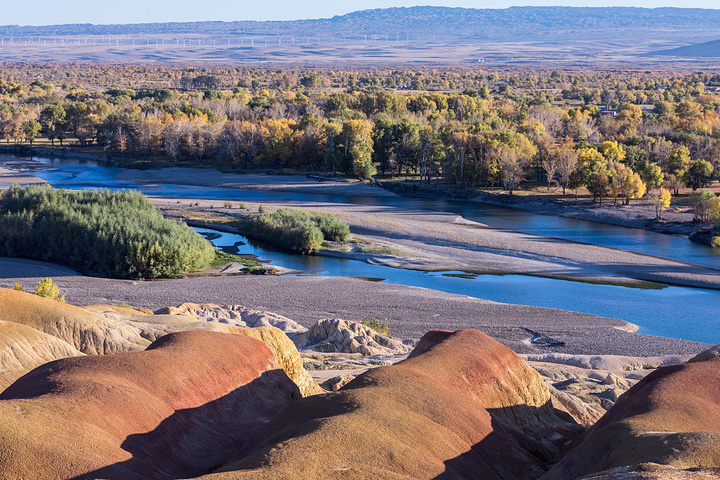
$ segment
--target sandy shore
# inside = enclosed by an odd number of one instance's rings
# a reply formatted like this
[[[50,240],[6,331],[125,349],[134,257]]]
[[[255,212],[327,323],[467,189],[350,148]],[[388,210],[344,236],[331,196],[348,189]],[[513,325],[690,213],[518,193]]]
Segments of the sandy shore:
[[[0,186],[18,185],[22,185],[45,184],[45,181],[21,170],[4,168],[5,167],[0,166]]]
[[[356,180],[329,180],[319,181],[315,179],[310,179],[303,175],[282,175],[224,173],[214,169],[205,169],[172,167],[163,169],[149,170],[129,169],[119,173],[116,178],[123,181],[147,183],[161,183],[181,185],[191,185],[254,190],[352,196],[387,197],[394,197],[395,194],[368,183],[363,183]]]
[[[44,277],[51,276],[67,295],[68,301],[74,304],[119,304],[126,302],[133,306],[153,309],[190,302],[244,305],[256,309],[280,313],[308,327],[321,318],[342,318],[358,321],[367,316],[376,316],[389,324],[393,335],[400,338],[418,338],[429,330],[439,328],[448,329],[477,328],[500,340],[520,353],[538,353],[555,352],[575,354],[648,356],[694,354],[707,348],[705,344],[631,333],[627,322],[584,314],[551,309],[497,303],[420,288],[392,285],[342,277],[266,277],[260,276],[203,277],[145,282],[93,278],[80,275],[69,269],[52,264],[18,259],[0,258],[0,287],[11,287],[16,280],[29,287]]]
[[[501,206],[538,214],[559,216],[579,220],[631,228],[643,229],[659,233],[687,235],[704,226],[691,223],[694,215],[691,208],[683,206],[672,206],[662,212],[662,219],[657,221],[655,206],[644,200],[634,201],[629,205],[613,204],[612,200],[606,199],[601,203],[594,203],[589,200],[563,201],[546,200],[541,197],[534,197],[512,196],[505,194],[482,193],[477,198],[467,199],[470,201]]]
[[[398,207],[315,202],[284,201],[280,202],[262,202],[263,207],[269,211],[279,208],[293,208],[331,213],[348,223],[354,234],[395,251],[400,255],[368,254],[359,255],[365,260],[393,267],[423,270],[459,270],[484,273],[512,273],[593,282],[627,285],[655,282],[707,288],[720,288],[720,276],[717,270],[615,249],[496,229],[465,219],[458,215]],[[201,215],[240,215],[238,211],[219,209],[217,200],[185,199],[179,205],[176,199],[151,197],[152,201],[168,215],[180,218]],[[256,202],[244,202],[250,211],[257,211],[260,204]]]

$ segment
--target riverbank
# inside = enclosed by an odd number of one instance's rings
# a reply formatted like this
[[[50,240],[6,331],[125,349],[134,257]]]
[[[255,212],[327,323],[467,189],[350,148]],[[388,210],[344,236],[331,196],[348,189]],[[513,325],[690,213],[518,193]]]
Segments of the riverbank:
[[[423,188],[407,188],[398,183],[383,183],[382,185],[389,191],[408,198],[433,198],[442,197],[498,206],[537,214],[558,216],[578,220],[630,228],[636,228],[664,234],[689,236],[694,232],[708,227],[706,225],[693,223],[694,214],[690,206],[676,204],[663,211],[661,220],[657,220],[655,206],[646,201],[636,200],[629,205],[613,204],[611,199],[606,199],[602,202],[593,202],[588,199],[573,199],[571,194],[561,200],[541,195],[510,195],[505,192],[494,193],[474,190],[472,193],[458,194],[454,191],[441,189],[437,191],[431,187]]]
[[[202,186],[276,192],[375,197],[391,197],[397,195],[409,198],[435,198],[442,197],[499,206],[536,214],[551,215],[602,224],[641,229],[664,234],[688,236],[708,226],[692,223],[694,215],[691,208],[683,205],[674,205],[664,211],[661,220],[656,219],[655,207],[648,202],[636,201],[629,205],[613,205],[609,199],[602,203],[594,203],[589,200],[572,200],[570,195],[560,201],[537,195],[512,195],[479,191],[468,194],[462,192],[419,188],[406,188],[397,182],[379,182],[375,185],[348,178],[309,178],[305,175],[297,175],[258,173],[229,173],[213,168],[176,167],[165,165],[160,168],[137,169],[131,164],[117,163],[106,156],[66,149],[32,148],[24,146],[21,150],[0,146],[0,152],[22,151],[31,155],[78,159],[116,164],[122,170],[115,176],[118,180],[128,182]],[[38,162],[0,155],[0,164],[28,171],[46,166]],[[0,185],[4,176],[0,173]]]
[[[112,173],[121,179],[120,185],[137,185],[151,191],[166,181],[190,187],[182,199],[152,196],[152,201],[169,215],[182,217],[215,214],[223,210],[223,191],[213,192],[213,200],[192,197],[192,187],[198,184],[241,191],[272,189],[275,193],[286,192],[322,193],[324,201],[291,201],[272,196],[268,201],[235,202],[236,213],[240,204],[255,212],[261,204],[267,209],[294,208],[332,213],[348,223],[355,235],[368,238],[372,243],[382,244],[385,251],[399,251],[401,255],[386,255],[379,252],[362,252],[365,260],[393,267],[429,271],[461,271],[502,274],[506,273],[598,283],[644,286],[650,282],[720,289],[720,277],[717,270],[626,251],[489,227],[485,224],[468,220],[459,215],[425,210],[419,205],[393,201],[397,196],[373,185],[343,182],[322,182],[305,177],[250,174],[225,174],[215,171],[178,168],[150,171],[131,170]],[[26,167],[41,170],[50,168],[40,162],[27,160]],[[362,202],[374,199],[370,205],[351,202],[355,195]],[[70,185],[75,186],[75,172],[62,172],[72,178]],[[94,186],[104,178],[93,178]]]
[[[715,270],[635,253],[494,228],[466,219],[459,215],[425,210],[416,204],[401,202],[393,207],[394,194],[377,204],[361,204],[332,201],[334,195],[345,197],[349,187],[359,186],[334,181],[325,201],[287,200],[280,196],[262,196],[273,201],[229,201],[228,209],[222,199],[178,198],[151,196],[151,200],[169,216],[196,217],[205,220],[213,216],[235,217],[239,214],[260,209],[295,208],[332,213],[349,223],[358,242],[346,252],[340,247],[328,254],[346,256],[390,267],[419,270],[462,271],[485,273],[507,273],[640,287],[647,286],[647,281],[718,288],[718,276]],[[549,326],[554,315],[545,315],[540,330],[526,325],[535,325],[533,319],[513,317],[513,311],[534,311],[535,307],[510,306],[489,315],[500,315],[492,327],[521,350],[531,344],[526,329],[537,331],[550,338],[556,338]],[[419,334],[430,328],[459,328],[476,325],[478,321],[472,309],[433,313],[441,318],[440,323],[419,323],[415,317],[425,318],[426,310],[404,307],[400,309],[406,311],[399,328],[405,330],[409,339],[414,331]],[[299,290],[284,294],[298,300],[301,308],[292,314],[301,319],[303,309],[320,312],[302,298],[302,294],[317,281],[307,277],[292,281],[281,277],[282,288]],[[577,351],[595,353],[592,337],[597,331],[563,331],[559,333],[566,338],[578,337],[571,342],[580,342]],[[196,299],[195,283],[177,284],[177,302],[194,301],[228,302],[219,297]],[[328,306],[323,312],[341,311],[348,318],[365,310],[363,303],[353,303],[355,310],[345,307],[343,293],[337,292],[333,300],[342,305]],[[638,348],[641,342],[634,337],[617,337],[615,331],[602,333],[611,340],[601,342],[607,350],[629,354],[625,350],[606,347],[616,341]],[[213,283],[253,282],[259,277],[216,277],[185,279],[191,282],[206,282],[208,291]],[[302,177],[292,177],[292,184],[277,182],[293,189],[296,185],[320,183],[315,180]],[[333,277],[326,282],[344,285],[346,296],[358,286]],[[373,301],[369,304],[393,319],[393,310]],[[259,176],[236,175],[233,180],[253,183]],[[383,285],[379,290],[396,287],[364,281],[370,299],[373,285]],[[429,299],[448,294],[420,289]],[[261,303],[248,305],[269,310],[260,298]],[[518,322],[508,327],[504,315]],[[628,329],[625,321],[610,327]],[[140,295],[138,305],[151,305]],[[444,317],[455,317],[456,321],[446,322]],[[100,287],[106,280],[94,279]],[[358,185],[364,188],[377,189],[369,185]],[[509,303],[516,303],[513,298],[503,300]],[[97,295],[111,295],[97,290]],[[519,333],[522,340],[513,339]],[[583,314],[565,313],[570,316]],[[119,298],[119,302],[131,300]]]
[[[406,206],[368,205],[325,202],[284,201],[242,202],[247,210],[239,210],[239,204],[230,202],[231,208],[225,209],[218,200],[188,199],[179,200],[161,197],[151,197],[151,201],[167,216],[178,219],[210,221],[214,218],[227,220],[250,211],[257,211],[261,205],[267,212],[285,207],[332,214],[349,224],[354,235],[373,244],[365,251],[339,246],[327,254],[343,256],[390,267],[426,271],[459,271],[500,274],[517,274],[603,284],[646,287],[648,282],[706,288],[720,289],[720,276],[717,270],[626,251],[497,229],[450,213],[434,212]]]
[[[147,282],[86,277],[64,267],[46,263],[19,259],[0,258],[0,287],[11,288],[16,280],[26,286],[35,285],[40,279],[51,276],[66,294],[69,302],[77,305],[98,304],[120,305],[124,302],[133,306],[154,309],[188,302],[244,305],[254,309],[278,313],[294,320],[307,327],[324,318],[342,318],[358,322],[367,316],[380,318],[389,325],[394,337],[415,340],[431,329],[447,329],[478,328],[521,353],[536,354],[551,352],[573,354],[642,356],[693,355],[707,348],[703,343],[632,333],[632,326],[625,321],[553,309],[500,303],[420,288],[380,283],[345,277],[287,277],[263,276],[199,277]]]

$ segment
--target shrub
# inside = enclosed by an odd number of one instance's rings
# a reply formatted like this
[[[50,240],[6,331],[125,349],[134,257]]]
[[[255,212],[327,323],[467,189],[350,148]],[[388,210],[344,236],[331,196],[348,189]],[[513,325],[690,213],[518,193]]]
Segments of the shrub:
[[[392,337],[391,336],[388,324],[383,322],[376,317],[365,316],[361,322],[361,324],[367,326],[372,329],[379,333],[388,337]]]
[[[54,284],[52,278],[45,278],[36,285],[33,292],[35,295],[57,301],[61,303],[66,303],[65,294],[60,295],[61,292],[58,286]],[[25,291],[23,285],[16,281],[12,290],[24,292]]]
[[[344,241],[349,233],[349,227],[331,215],[326,214],[320,215],[297,210],[280,209],[272,213],[262,213],[258,215],[244,218],[241,222],[241,228],[248,237],[269,242],[280,247],[307,253],[312,253],[318,251],[322,244],[323,240]]]
[[[349,226],[345,223],[339,220],[331,214],[311,214],[310,217],[313,222],[315,222],[318,227],[322,232],[325,240],[345,242],[350,232]]]
[[[224,208],[227,209],[232,209],[232,203],[228,201],[227,201],[225,202],[224,203]]]
[[[63,264],[86,273],[92,273],[118,278],[144,278],[175,277],[207,265],[214,257],[214,251],[209,243],[184,224],[165,219],[143,195],[137,192],[83,191],[79,193],[43,187],[12,187],[0,196],[0,256],[28,258]]]
[[[65,294],[60,295],[60,288],[54,284],[52,278],[43,278],[35,287],[34,291],[35,295],[52,300],[55,300],[61,303],[66,303]]]

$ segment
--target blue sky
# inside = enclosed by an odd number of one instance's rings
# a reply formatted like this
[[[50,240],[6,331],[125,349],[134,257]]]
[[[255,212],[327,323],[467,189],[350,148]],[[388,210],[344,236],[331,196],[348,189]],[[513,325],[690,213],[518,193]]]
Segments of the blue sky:
[[[717,0],[634,0],[630,1],[594,0],[523,0],[519,2],[510,0],[479,1],[475,0],[431,1],[354,0],[350,2],[338,0],[119,0],[0,0],[0,25],[16,24],[23,25],[42,25],[72,23],[135,23],[173,21],[214,20],[280,20],[328,17],[363,9],[424,4],[480,8],[502,8],[514,5],[625,6],[649,7],[668,6],[710,8],[718,8]]]

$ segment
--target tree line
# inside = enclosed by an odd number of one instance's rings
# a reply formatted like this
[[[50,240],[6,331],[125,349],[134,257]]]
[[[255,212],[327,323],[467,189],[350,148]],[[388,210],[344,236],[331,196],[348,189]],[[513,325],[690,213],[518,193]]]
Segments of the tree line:
[[[626,203],[650,193],[659,199],[686,186],[694,190],[707,186],[720,167],[720,98],[712,86],[720,77],[697,74],[678,76],[551,72],[546,73],[449,71],[407,71],[217,70],[190,71],[180,69],[168,71],[166,86],[154,88],[85,88],[34,81],[26,83],[10,77],[0,79],[0,140],[32,144],[40,136],[57,145],[101,146],[108,155],[149,161],[226,164],[245,169],[289,169],[338,173],[367,178],[377,175],[412,175],[429,184],[448,183],[467,188],[501,187],[511,193],[527,181],[544,182],[565,192],[586,188],[597,201],[607,197]],[[119,78],[132,85],[136,74],[116,72]]]

